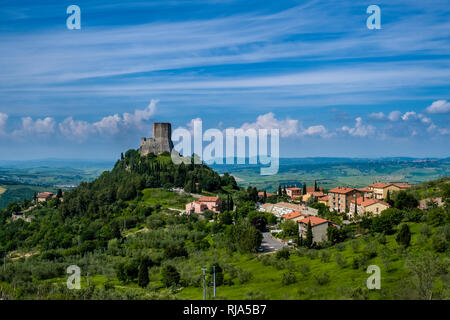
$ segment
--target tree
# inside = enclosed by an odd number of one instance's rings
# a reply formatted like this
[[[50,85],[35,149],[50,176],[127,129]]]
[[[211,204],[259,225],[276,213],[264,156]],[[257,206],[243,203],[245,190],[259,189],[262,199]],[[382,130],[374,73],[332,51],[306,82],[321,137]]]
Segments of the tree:
[[[147,286],[149,283],[149,278],[148,269],[150,265],[150,261],[148,259],[144,258],[143,258],[140,263],[139,267],[138,280],[138,285],[143,288],[147,287]]]
[[[56,197],[59,199],[63,197],[62,190],[60,189],[58,189]]]
[[[395,205],[394,204],[394,202],[391,198],[391,194],[389,189],[387,192],[385,201],[391,206]]]
[[[281,185],[279,185],[278,190],[278,195],[281,196],[282,196],[282,190]]]
[[[307,187],[305,183],[304,182],[302,189],[302,193],[304,196],[307,192]]]
[[[401,225],[400,229],[397,234],[396,239],[397,243],[400,245],[404,246],[405,248],[409,246],[411,238],[411,234],[409,226],[406,223]]]
[[[232,238],[237,250],[242,253],[249,253],[256,252],[256,250],[261,244],[262,239],[262,235],[260,231],[255,228],[249,221],[242,219],[232,227]]]
[[[313,236],[311,223],[309,220],[307,227],[306,235],[306,239],[305,239],[304,243],[306,247],[311,248],[313,245]]]
[[[283,234],[288,237],[295,236],[298,234],[298,227],[297,223],[291,220],[285,220],[285,221],[281,223],[281,229],[283,230]]]
[[[418,203],[417,199],[412,195],[405,191],[399,191],[396,196],[394,202],[394,207],[401,210],[406,209],[411,209],[417,207]]]
[[[318,189],[317,182],[315,179],[314,184],[314,191],[317,191],[315,192],[320,191]]]
[[[214,263],[211,267],[209,273],[210,271],[211,276],[213,276],[214,272],[214,268],[212,267],[215,267],[215,280],[216,286],[219,286],[223,284],[224,276],[223,271],[219,264],[218,263]]]
[[[267,199],[267,194],[265,189],[264,191],[263,202],[265,203]]]
[[[442,273],[442,269],[439,257],[428,252],[422,252],[414,256],[410,256],[406,261],[406,266],[412,275],[411,284],[416,293],[420,299],[427,300],[433,299],[434,283],[437,277]]]
[[[178,284],[180,280],[180,275],[176,268],[171,265],[167,265],[163,267],[162,266],[161,273],[162,281],[165,286],[168,287],[174,286]]]

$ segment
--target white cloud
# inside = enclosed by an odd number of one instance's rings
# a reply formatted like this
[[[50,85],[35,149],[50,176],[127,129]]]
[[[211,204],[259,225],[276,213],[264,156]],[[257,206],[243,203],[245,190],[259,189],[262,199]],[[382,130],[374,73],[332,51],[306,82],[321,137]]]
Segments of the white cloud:
[[[83,121],[77,121],[72,119],[74,118],[69,117],[59,124],[59,129],[62,134],[67,138],[71,140],[81,141],[86,139],[89,135],[94,132],[92,125],[87,122]]]
[[[31,117],[23,117],[22,120],[22,124],[21,128],[13,131],[12,136],[25,136],[44,135],[48,135],[54,132],[55,125],[55,121],[52,117],[47,117],[43,119],[38,119],[34,121]]]
[[[262,115],[258,116],[256,122],[252,123],[244,123],[240,128],[245,130],[250,129],[279,129],[281,137],[288,137],[295,136],[299,134],[298,129],[298,120],[289,119],[281,120],[276,119],[273,113],[269,111],[269,113]]]
[[[1,135],[5,134],[5,130],[6,122],[8,118],[8,115],[4,113],[1,113],[0,111],[0,135]]]
[[[382,120],[386,118],[385,114],[382,112],[378,112],[376,113],[370,113],[368,116],[369,118],[377,120]]]
[[[449,102],[446,100],[438,100],[436,101],[435,101],[429,106],[425,109],[426,112],[432,114],[439,114],[450,113],[450,102]]]
[[[375,127],[371,125],[364,125],[361,117],[359,117],[354,120],[356,120],[355,127],[351,128],[347,126],[342,126],[341,130],[353,136],[366,137],[364,136],[372,135],[375,131]]]
[[[438,129],[439,133],[442,135],[450,135],[450,129],[446,128],[440,128],[442,129]]]
[[[388,119],[392,121],[396,121],[400,120],[401,116],[401,112],[396,110],[397,111],[393,111],[389,113],[388,118]]]
[[[406,121],[414,119],[417,119],[417,113],[413,111],[408,111],[410,112],[406,112],[402,117],[401,116],[402,120]]]
[[[123,113],[122,117],[117,114],[111,116],[107,116],[96,122],[92,123],[74,120],[72,117],[66,118],[63,122],[59,124],[59,129],[62,134],[69,139],[83,141],[90,135],[96,133],[102,135],[115,135],[131,129],[132,130],[136,129],[141,130],[145,128],[145,121],[148,121],[154,114],[156,110],[156,105],[158,101],[152,99],[148,106],[144,109],[140,110],[140,109],[135,110],[133,114],[127,113]]]
[[[302,130],[302,131],[300,134],[304,136],[319,136],[323,138],[328,138],[334,135],[333,133],[329,133],[327,129],[322,125],[317,125],[315,126],[311,126],[306,129]]]

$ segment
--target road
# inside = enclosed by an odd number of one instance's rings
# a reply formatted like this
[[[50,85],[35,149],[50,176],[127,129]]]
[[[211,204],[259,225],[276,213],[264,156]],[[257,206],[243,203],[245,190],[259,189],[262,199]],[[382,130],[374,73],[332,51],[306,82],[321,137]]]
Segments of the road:
[[[271,236],[270,232],[263,232],[263,239],[261,245],[264,249],[264,253],[276,251],[281,250],[282,248],[288,246],[275,239]]]

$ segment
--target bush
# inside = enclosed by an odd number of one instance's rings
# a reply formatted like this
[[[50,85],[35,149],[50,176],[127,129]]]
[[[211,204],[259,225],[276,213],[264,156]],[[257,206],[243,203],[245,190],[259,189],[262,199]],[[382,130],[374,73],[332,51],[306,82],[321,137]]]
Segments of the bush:
[[[295,274],[291,272],[284,272],[281,277],[281,281],[282,285],[286,286],[295,283],[297,280]]]
[[[314,249],[309,249],[306,254],[309,257],[307,258],[314,259],[318,257],[318,251]]]
[[[178,284],[180,280],[180,275],[176,268],[170,265],[167,265],[161,268],[161,275],[163,284],[167,287],[170,287]]]
[[[248,270],[243,270],[239,268],[238,271],[237,275],[238,281],[241,285],[242,284],[249,282],[253,277],[253,274]]]
[[[265,295],[262,291],[248,291],[245,295],[245,300],[268,300],[269,298],[269,297]]]
[[[344,251],[346,248],[346,243],[342,242],[335,245],[335,246],[338,251]]]
[[[306,264],[301,264],[299,267],[300,274],[301,272],[304,277],[307,277],[310,271],[310,266]]]
[[[364,251],[366,255],[370,258],[376,257],[377,253],[377,247],[378,247],[376,242],[375,241],[371,241],[365,246]]]
[[[320,260],[325,263],[328,262],[329,262],[331,254],[329,250],[321,250],[320,253]]]
[[[346,264],[346,260],[345,257],[343,257],[341,253],[337,252],[334,255],[335,260],[337,264],[340,268],[345,268]]]
[[[330,277],[328,273],[327,272],[323,272],[325,273],[319,274],[314,275],[314,279],[315,279],[318,285],[324,285],[330,282]]]
[[[430,226],[426,224],[422,224],[419,230],[420,234],[427,238],[429,238],[431,236],[432,232],[432,230]]]
[[[359,241],[355,239],[351,241],[350,244],[351,247],[354,253],[357,253],[359,249]]]
[[[308,249],[304,247],[300,247],[294,252],[300,257],[302,257],[306,255],[308,250]]]
[[[290,257],[290,250],[286,248],[282,248],[284,249],[280,250],[276,253],[276,257],[278,260],[283,259],[288,260]]]

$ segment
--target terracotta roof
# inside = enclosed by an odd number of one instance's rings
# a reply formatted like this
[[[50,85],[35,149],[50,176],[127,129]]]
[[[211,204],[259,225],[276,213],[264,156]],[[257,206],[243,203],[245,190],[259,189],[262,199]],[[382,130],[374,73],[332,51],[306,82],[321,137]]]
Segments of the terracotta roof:
[[[330,190],[329,189],[329,193],[336,193],[345,194],[353,191],[357,189],[345,187],[336,187],[334,188]]]
[[[317,199],[320,201],[328,201],[329,200],[329,196],[327,195],[325,195]]]
[[[308,216],[305,214],[297,211],[293,211],[293,212],[283,215],[283,218],[286,219],[293,219],[300,216]]]
[[[50,192],[40,192],[42,193],[38,193],[37,196],[38,198],[42,198],[46,197],[44,198],[50,197],[54,194]]]
[[[327,220],[319,217],[313,216],[309,216],[299,221],[300,223],[305,224],[307,225],[310,221],[311,225],[312,226],[319,225],[330,221]]]
[[[385,183],[381,182],[377,182],[375,183],[374,183],[368,186],[368,187],[379,188],[385,188],[393,184],[391,183]]]
[[[357,188],[358,191],[367,192],[371,192],[373,191],[367,188],[369,187],[365,187],[361,188]]]
[[[293,190],[300,191],[303,189],[296,187],[287,187],[286,190]]]
[[[278,202],[280,203],[276,203],[275,206],[284,207],[296,210],[300,210],[304,207],[303,206],[295,204],[293,204],[285,202]]]
[[[357,199],[357,204],[362,206],[365,207],[372,205],[376,203],[380,203],[385,205],[389,207],[391,206],[387,203],[381,200],[372,198],[364,198],[360,197],[358,198]],[[356,200],[351,200],[352,203],[356,202],[354,201]]]
[[[315,197],[321,197],[325,195],[323,192],[313,192],[309,193],[309,194]]]
[[[208,196],[203,196],[198,200],[201,202],[215,202],[219,200],[219,197],[218,196],[206,197]]]

